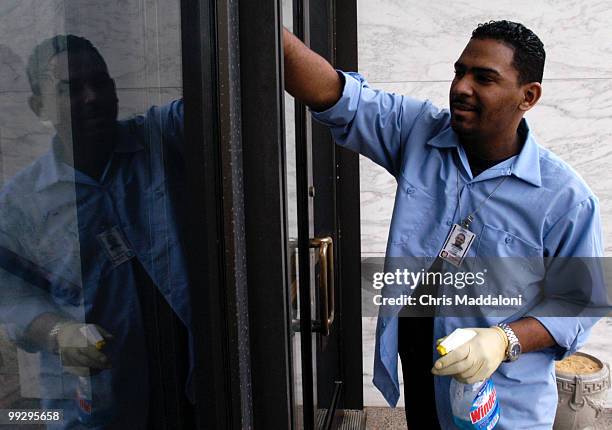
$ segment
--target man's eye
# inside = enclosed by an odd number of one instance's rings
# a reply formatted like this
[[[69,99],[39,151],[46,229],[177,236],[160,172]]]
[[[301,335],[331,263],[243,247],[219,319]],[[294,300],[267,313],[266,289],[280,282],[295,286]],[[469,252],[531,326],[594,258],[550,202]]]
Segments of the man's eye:
[[[487,76],[480,75],[476,78],[481,82],[493,82],[493,79]]]
[[[102,78],[97,78],[90,81],[89,84],[92,87],[98,89],[105,89],[109,87],[112,83],[112,80],[108,78],[100,77]]]

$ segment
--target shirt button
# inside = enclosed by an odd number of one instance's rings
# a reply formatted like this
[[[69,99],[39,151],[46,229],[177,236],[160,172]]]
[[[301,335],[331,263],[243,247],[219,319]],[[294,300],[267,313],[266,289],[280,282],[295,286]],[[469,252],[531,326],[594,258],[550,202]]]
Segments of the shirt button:
[[[446,221],[446,225],[449,226],[450,226],[454,223],[451,222],[453,221],[449,219],[449,220]]]
[[[505,239],[505,243],[508,244],[512,242],[512,238],[510,237],[506,237]]]
[[[408,188],[407,191],[408,194],[413,194],[415,191],[415,189],[413,188]]]

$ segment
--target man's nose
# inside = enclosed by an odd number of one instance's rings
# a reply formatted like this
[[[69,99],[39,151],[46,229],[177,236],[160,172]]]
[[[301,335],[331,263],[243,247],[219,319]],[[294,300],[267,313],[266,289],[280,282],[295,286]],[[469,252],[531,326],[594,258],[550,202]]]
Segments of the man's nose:
[[[94,102],[98,99],[99,95],[97,91],[94,89],[92,85],[88,84],[84,84],[82,88],[81,95],[82,101],[86,104]]]
[[[456,77],[454,81],[451,89],[451,93],[456,96],[457,95],[471,96],[473,92],[473,87],[472,82],[470,77],[466,73],[466,75],[460,77]]]

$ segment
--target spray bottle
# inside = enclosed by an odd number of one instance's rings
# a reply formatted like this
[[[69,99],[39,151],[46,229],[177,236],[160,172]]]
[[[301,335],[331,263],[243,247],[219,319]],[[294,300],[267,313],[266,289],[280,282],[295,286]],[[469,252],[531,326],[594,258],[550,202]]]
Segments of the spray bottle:
[[[493,381],[489,378],[472,384],[464,384],[453,378],[450,385],[450,398],[454,424],[461,430],[489,430],[494,428],[499,420],[501,411]],[[438,353],[443,356],[472,339],[477,334],[472,330],[458,328],[437,345]]]
[[[79,421],[86,427],[98,427],[109,423],[113,417],[116,409],[112,392],[111,370],[107,369],[94,374],[90,373],[88,376],[79,376],[76,397],[77,408]],[[82,334],[101,352],[107,343],[94,325],[90,324],[84,326],[80,329]]]

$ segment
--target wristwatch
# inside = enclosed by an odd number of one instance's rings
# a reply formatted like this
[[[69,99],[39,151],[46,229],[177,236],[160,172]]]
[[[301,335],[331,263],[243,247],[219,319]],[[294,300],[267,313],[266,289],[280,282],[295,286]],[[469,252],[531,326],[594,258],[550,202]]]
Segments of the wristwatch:
[[[65,320],[62,320],[53,325],[47,336],[48,348],[52,353],[59,354],[59,347],[58,338],[59,332],[62,327],[66,322]]]
[[[521,345],[518,338],[512,329],[508,324],[504,323],[500,323],[497,327],[501,328],[506,335],[508,340],[508,346],[506,350],[504,362],[512,362],[517,360],[522,350]]]

